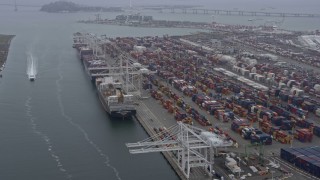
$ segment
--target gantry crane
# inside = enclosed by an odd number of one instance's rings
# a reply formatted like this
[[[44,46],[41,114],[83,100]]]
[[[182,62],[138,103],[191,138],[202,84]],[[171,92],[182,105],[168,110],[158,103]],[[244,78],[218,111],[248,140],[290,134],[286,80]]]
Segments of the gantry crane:
[[[127,143],[126,146],[128,147],[131,154],[147,153],[154,152],[171,152],[176,156],[172,156],[176,164],[185,176],[186,178],[190,178],[190,169],[198,167],[203,168],[209,175],[212,170],[212,166],[214,163],[214,149],[218,147],[225,147],[233,145],[228,142],[224,144],[217,144],[213,143],[204,138],[203,132],[210,133],[206,131],[191,125],[185,124],[179,121],[178,124],[167,129],[164,129],[157,134],[137,143]]]
[[[120,81],[121,81],[124,86],[124,89],[127,94],[131,94],[140,97],[142,96],[142,75],[147,74],[156,73],[151,71],[150,71],[139,63],[135,62],[135,60],[131,59],[128,54],[119,49],[116,44],[112,42],[104,35],[99,37],[94,34],[90,33],[76,33],[74,38],[79,42],[81,42],[88,48],[92,49],[95,60],[99,60],[103,61],[105,65],[101,66],[88,67],[87,69],[91,77],[98,77],[111,76]],[[108,57],[105,47],[106,44],[112,45],[120,53],[118,57],[114,58]]]

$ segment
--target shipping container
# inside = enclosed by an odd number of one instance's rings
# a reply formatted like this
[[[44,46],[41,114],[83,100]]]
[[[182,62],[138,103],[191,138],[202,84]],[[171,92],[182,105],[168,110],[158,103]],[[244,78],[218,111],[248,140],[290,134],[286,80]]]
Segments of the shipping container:
[[[320,137],[320,126],[314,126],[313,130],[313,134],[319,137]]]
[[[259,143],[261,143],[265,145],[271,145],[272,143],[272,139],[270,135],[265,133],[260,133],[262,134],[257,134],[251,135],[251,138],[250,139],[252,144],[257,143],[261,144]]]

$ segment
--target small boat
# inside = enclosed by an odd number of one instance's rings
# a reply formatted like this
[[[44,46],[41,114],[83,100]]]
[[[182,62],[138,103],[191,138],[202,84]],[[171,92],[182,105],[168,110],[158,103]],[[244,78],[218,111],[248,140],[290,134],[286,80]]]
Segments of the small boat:
[[[31,74],[29,75],[28,76],[28,77],[30,81],[34,81],[36,77],[36,76]]]
[[[36,64],[36,59],[34,59],[32,55],[31,53],[28,57],[27,62],[28,63],[27,66],[27,75],[30,81],[35,81],[37,73]]]

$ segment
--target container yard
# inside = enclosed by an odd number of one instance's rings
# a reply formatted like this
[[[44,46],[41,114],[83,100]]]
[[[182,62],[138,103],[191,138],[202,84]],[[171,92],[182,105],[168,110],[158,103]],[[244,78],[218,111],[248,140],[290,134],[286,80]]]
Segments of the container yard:
[[[75,37],[74,47],[79,48],[87,47],[90,55],[81,59],[91,80],[95,81],[96,77],[109,76],[112,69],[102,68],[106,65],[114,68],[112,62],[120,62],[119,66],[128,68],[134,66],[139,74],[131,82],[139,91],[136,96],[137,112],[135,116],[151,137],[145,141],[128,144],[131,153],[162,152],[173,168],[182,179],[246,179],[282,179],[286,178],[297,179],[315,178],[320,176],[314,172],[319,159],[312,158],[314,169],[306,169],[309,163],[301,164],[301,158],[297,158],[300,164],[287,162],[294,153],[296,148],[300,149],[312,147],[318,145],[320,134],[320,80],[319,72],[300,67],[298,63],[304,63],[308,68],[308,62],[299,62],[294,57],[291,64],[281,63],[275,60],[278,54],[266,54],[260,51],[247,49],[236,48],[227,52],[219,51],[231,43],[229,39],[217,40],[222,44],[205,42],[204,39],[220,38],[227,34],[202,33],[178,37],[126,37],[110,38],[78,33]],[[190,149],[199,163],[183,159],[188,156],[182,150],[179,143],[186,143],[196,148],[195,152]],[[184,137],[187,133],[196,141],[203,144],[197,146]],[[88,39],[100,40],[98,44],[90,45]],[[147,144],[146,149],[131,150],[130,148],[143,146]],[[210,141],[213,137],[218,138],[214,141]],[[125,56],[126,61],[120,61]],[[179,126],[180,130],[173,131]],[[302,153],[306,158],[311,158]]]

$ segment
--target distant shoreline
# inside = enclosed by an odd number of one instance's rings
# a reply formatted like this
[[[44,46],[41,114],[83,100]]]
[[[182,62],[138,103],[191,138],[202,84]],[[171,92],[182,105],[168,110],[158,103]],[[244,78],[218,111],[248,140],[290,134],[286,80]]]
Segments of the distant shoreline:
[[[11,40],[16,36],[14,35],[4,35],[0,34],[0,73],[3,70],[6,62],[9,51],[10,46],[11,42]]]

